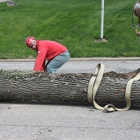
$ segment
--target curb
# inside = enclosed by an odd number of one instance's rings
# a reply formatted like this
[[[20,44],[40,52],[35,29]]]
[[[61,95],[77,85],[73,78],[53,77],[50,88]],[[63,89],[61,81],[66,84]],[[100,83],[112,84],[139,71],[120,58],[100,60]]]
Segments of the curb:
[[[0,0],[0,4],[1,2],[7,2],[8,0]],[[10,1],[10,0],[9,1]]]

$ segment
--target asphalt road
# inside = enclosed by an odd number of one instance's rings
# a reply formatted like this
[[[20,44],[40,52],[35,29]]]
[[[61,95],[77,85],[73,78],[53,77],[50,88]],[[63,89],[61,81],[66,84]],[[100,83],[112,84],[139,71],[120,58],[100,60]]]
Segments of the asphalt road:
[[[62,104],[61,105],[55,104],[22,104],[0,103],[0,140],[140,140],[140,110],[135,108],[127,111],[108,113],[104,113],[103,111],[95,109],[93,106],[86,105],[82,105]],[[105,65],[105,72],[112,71],[121,72],[126,73],[138,69],[140,65],[139,59],[81,59],[72,59],[68,62],[57,71],[59,73],[89,73],[93,72],[97,64],[101,63]],[[9,70],[16,70],[31,71],[34,64],[34,60],[0,60],[0,69]]]
[[[140,58],[104,58],[74,58],[76,59],[71,59],[58,70],[57,73],[93,73],[93,72],[95,68],[98,64],[99,63],[101,63],[105,65],[105,71],[103,72],[107,72],[114,71],[120,73],[125,73],[130,72],[139,68],[140,66]],[[22,60],[24,59],[19,60],[15,59],[16,60],[12,59],[13,60],[8,59],[10,60],[0,60],[0,69],[9,70],[13,70],[28,71],[32,71],[34,64],[35,59],[28,59]]]

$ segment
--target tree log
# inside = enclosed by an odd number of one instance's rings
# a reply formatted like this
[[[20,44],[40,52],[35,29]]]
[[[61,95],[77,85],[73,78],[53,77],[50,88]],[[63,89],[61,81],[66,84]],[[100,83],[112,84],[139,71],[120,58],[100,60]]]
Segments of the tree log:
[[[3,102],[18,102],[26,103],[24,102],[34,103],[32,102],[39,103],[77,103],[88,104],[87,94],[88,90],[88,85],[90,80],[93,75],[92,73],[70,74],[52,74],[45,72],[41,73],[37,72],[35,73],[31,73],[15,71],[2,71],[1,69],[0,74],[0,101]],[[106,73],[104,74],[95,98],[96,102],[103,104],[107,104],[109,103],[123,105],[125,104],[125,93],[127,82],[135,76],[140,70],[139,69],[133,72],[124,74],[120,73],[112,72]],[[132,105],[140,105],[140,81],[137,81],[133,83],[131,93],[131,97]]]

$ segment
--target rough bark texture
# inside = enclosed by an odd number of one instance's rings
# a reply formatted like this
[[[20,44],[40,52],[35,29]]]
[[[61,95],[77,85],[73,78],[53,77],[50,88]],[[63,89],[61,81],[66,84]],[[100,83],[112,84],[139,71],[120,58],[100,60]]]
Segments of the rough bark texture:
[[[36,73],[32,74],[14,71],[15,72],[10,72],[6,71],[6,72],[1,71],[0,74],[0,101],[2,102],[6,102],[10,101],[15,102],[28,102],[49,103],[49,102],[56,103],[66,103],[70,102],[77,103],[83,103],[87,104],[88,102],[87,97],[88,85],[92,75],[91,73],[71,74],[50,74],[45,72],[43,73]],[[104,74],[103,78],[100,85],[95,99],[99,103],[108,104],[106,103],[120,104],[120,105],[125,103],[125,99],[124,98],[125,94],[125,90],[128,80],[129,80],[135,76],[139,71],[139,70],[133,71],[135,72],[124,74],[119,74],[115,72],[111,72]],[[132,87],[131,96],[132,104],[136,105],[140,105],[140,81],[137,81],[133,83]]]

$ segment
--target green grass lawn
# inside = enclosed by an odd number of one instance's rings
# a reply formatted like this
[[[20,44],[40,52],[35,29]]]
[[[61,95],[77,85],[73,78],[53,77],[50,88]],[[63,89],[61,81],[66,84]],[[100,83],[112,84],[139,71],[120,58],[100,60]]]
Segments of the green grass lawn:
[[[129,57],[136,57],[140,56],[140,46],[138,37],[135,35],[134,28],[131,28],[132,14],[132,9],[136,1],[132,0],[109,0],[105,1],[104,37],[109,41],[107,42],[98,43],[94,40],[100,38],[100,18],[101,0],[13,0],[20,5],[13,7],[7,7],[6,2],[0,3],[0,59],[15,58],[22,58],[35,57],[36,53],[25,46],[25,40],[27,36],[34,36],[38,39],[46,39],[58,41],[67,47],[71,54],[71,57]],[[138,17],[134,16],[134,21],[136,27],[137,24],[137,18]]]

